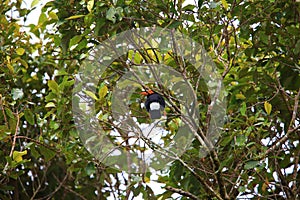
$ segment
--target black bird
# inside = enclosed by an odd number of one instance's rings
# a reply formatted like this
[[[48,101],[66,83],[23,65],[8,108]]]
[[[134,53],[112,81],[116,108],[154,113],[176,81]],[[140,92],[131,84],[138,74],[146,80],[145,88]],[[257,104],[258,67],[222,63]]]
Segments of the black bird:
[[[159,94],[150,89],[147,90],[140,93],[143,95],[148,97],[145,103],[145,106],[147,110],[150,114],[151,119],[157,119],[161,118],[161,112],[164,110],[165,106],[165,101],[163,97]]]

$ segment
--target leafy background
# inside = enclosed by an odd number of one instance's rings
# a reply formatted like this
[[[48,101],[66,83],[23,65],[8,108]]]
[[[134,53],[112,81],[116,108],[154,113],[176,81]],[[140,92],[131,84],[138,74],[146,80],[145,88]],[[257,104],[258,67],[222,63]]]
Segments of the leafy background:
[[[300,3],[296,1],[271,0],[245,1],[233,0],[185,2],[184,1],[156,0],[143,1],[131,0],[100,1],[94,0],[69,1],[59,0],[47,2],[43,7],[37,23],[27,25],[24,21],[40,1],[34,0],[29,8],[23,7],[22,0],[10,1],[1,0],[0,7],[0,144],[0,199],[105,199],[110,196],[115,199],[127,199],[139,196],[144,199],[175,199],[174,193],[180,199],[232,199],[240,197],[270,199],[298,199],[300,191],[299,161],[300,149],[299,141],[300,51]],[[104,40],[121,32],[134,28],[155,26],[175,29],[191,37],[205,48],[216,64],[227,92],[227,115],[222,134],[214,150],[206,158],[199,158],[199,142],[195,141],[187,153],[164,170],[142,174],[129,174],[106,167],[94,158],[84,147],[75,128],[72,111],[72,90],[75,80],[75,75],[89,50]],[[98,107],[109,115],[109,104],[113,86],[127,68],[122,61],[125,57],[113,63],[110,70],[103,78],[103,84],[99,84]],[[171,52],[168,55],[170,60],[169,65],[179,72],[189,75],[192,84],[196,89],[197,83],[193,80],[194,70]],[[135,60],[143,63],[156,63],[160,61],[152,59],[154,50],[140,53]],[[155,194],[151,187],[153,175],[157,177],[156,182],[162,183],[164,190],[161,194]],[[197,93],[197,100],[206,106],[210,100],[203,89]],[[204,123],[208,117],[207,110],[203,109],[200,114]],[[176,129],[176,120],[171,121],[167,125]],[[165,98],[173,95],[162,88]],[[134,104],[135,108],[147,115],[138,105]],[[111,123],[106,130],[113,128]]]

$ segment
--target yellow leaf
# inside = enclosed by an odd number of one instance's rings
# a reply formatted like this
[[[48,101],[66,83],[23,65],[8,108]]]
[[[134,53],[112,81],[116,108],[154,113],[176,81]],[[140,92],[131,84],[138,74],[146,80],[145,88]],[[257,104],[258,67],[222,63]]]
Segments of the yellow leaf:
[[[27,62],[25,60],[19,59],[19,61],[27,70],[28,68],[29,67]]]
[[[25,53],[25,49],[23,48],[17,48],[16,51],[17,54],[21,56]]]
[[[228,8],[228,4],[226,0],[221,0],[223,6],[227,11]]]
[[[108,91],[108,90],[107,86],[103,86],[99,91],[99,95],[100,99],[103,99],[106,95]]]
[[[84,15],[73,15],[75,16],[71,16],[65,19],[68,20],[80,18],[86,16]]]
[[[233,81],[232,80],[231,85],[234,86],[238,85],[238,82],[237,81]]]
[[[87,8],[89,12],[91,12],[94,5],[94,0],[89,0],[87,4]]]
[[[22,156],[27,154],[27,150],[23,151],[19,152],[21,151],[14,151],[13,154],[13,160],[17,162],[21,162],[23,160]]]
[[[145,183],[149,183],[150,182],[150,178],[148,177],[144,177],[144,181]]]
[[[147,52],[147,57],[149,57],[151,62],[152,60],[156,61],[158,58],[158,61],[161,61],[162,58],[160,53],[159,52],[154,50],[155,49],[148,49]]]
[[[52,102],[50,102],[46,104],[45,107],[48,108],[52,107],[56,107],[56,105]]]
[[[51,19],[58,20],[59,19],[55,12],[51,11],[49,14],[49,16]]]
[[[243,100],[247,98],[242,94],[241,93],[234,95],[236,96],[236,100],[237,99]]]
[[[265,101],[264,103],[264,107],[267,114],[270,115],[270,114],[272,110],[272,106],[269,102]]]
[[[99,99],[97,97],[93,92],[85,90],[84,92],[90,97],[93,99],[97,101]]]
[[[133,50],[129,50],[128,53],[128,58],[129,60],[133,60],[135,64],[140,64],[142,59],[142,56],[139,54],[140,53]]]
[[[48,86],[54,93],[58,93],[59,91],[59,87],[57,83],[56,84],[55,80],[48,80]]]
[[[8,62],[7,66],[10,72],[13,73],[14,73],[14,69],[12,65],[9,63]]]

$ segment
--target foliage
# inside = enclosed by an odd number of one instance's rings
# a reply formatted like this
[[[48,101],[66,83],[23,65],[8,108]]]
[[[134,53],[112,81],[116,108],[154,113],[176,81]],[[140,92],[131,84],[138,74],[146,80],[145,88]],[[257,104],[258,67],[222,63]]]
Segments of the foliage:
[[[144,199],[168,199],[175,193],[179,194],[181,199],[233,199],[238,197],[280,199],[298,199],[300,192],[299,162],[300,148],[299,142],[300,50],[300,3],[296,1],[271,0],[257,1],[236,1],[232,0],[210,1],[198,1],[196,5],[184,3],[180,1],[160,0],[140,1],[135,0],[99,1],[95,0],[67,1],[60,0],[50,1],[44,5],[37,24],[23,25],[26,18],[39,2],[34,0],[31,8],[23,8],[22,0],[12,1],[2,0],[0,4],[0,98],[0,199],[105,199],[112,195],[115,199],[127,199],[131,196],[141,195]],[[75,75],[90,49],[106,39],[124,31],[136,28],[153,26],[175,29],[191,37],[205,48],[217,66],[227,92],[227,115],[221,137],[212,151],[204,159],[199,156],[200,144],[198,140],[193,140],[192,146],[183,156],[161,171],[136,174],[121,172],[103,165],[86,150],[75,127],[72,110],[72,91],[75,81]],[[111,94],[117,81],[131,67],[125,64],[127,59],[131,59],[138,64],[152,64],[164,62],[180,73],[185,74],[188,80],[197,91],[197,100],[200,104],[201,129],[205,131],[209,117],[208,106],[212,101],[207,93],[205,83],[197,82],[198,72],[173,52],[160,52],[151,48],[144,51],[130,52],[114,62],[101,79],[96,94],[85,92],[96,101],[96,111],[102,111],[99,122],[107,133],[115,127],[110,119],[111,111]],[[139,104],[142,100],[139,95],[133,95],[131,101],[131,109],[134,116],[140,116],[140,123],[149,123],[146,111],[141,108]],[[174,134],[178,128],[178,111],[171,106],[166,109],[168,119],[164,127]],[[152,192],[150,180],[153,174],[158,174],[158,182],[163,183],[165,192],[157,196]],[[172,104],[176,107],[179,103],[171,92],[160,85],[156,85],[158,92],[162,93],[166,99],[175,99]]]

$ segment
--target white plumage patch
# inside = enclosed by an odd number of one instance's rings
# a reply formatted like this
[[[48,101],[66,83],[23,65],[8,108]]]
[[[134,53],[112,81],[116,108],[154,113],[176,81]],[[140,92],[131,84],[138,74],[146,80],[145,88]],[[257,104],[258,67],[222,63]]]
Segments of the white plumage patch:
[[[150,104],[150,110],[159,110],[160,108],[160,104],[158,102],[154,102]]]

